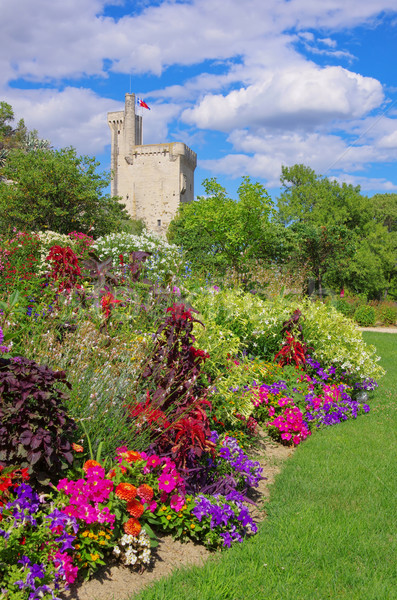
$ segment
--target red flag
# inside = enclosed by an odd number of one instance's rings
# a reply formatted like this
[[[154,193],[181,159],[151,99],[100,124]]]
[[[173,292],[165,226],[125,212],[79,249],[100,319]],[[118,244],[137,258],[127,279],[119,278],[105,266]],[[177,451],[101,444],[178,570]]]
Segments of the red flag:
[[[139,102],[139,106],[147,109],[150,110],[150,108],[144,100],[140,99]]]

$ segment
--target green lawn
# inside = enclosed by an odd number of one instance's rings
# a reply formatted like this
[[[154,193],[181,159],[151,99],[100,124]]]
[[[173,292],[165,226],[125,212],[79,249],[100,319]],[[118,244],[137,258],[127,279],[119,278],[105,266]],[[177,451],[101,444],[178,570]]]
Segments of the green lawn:
[[[397,336],[384,333],[364,333],[365,341],[376,345],[387,373],[371,401],[371,412],[352,421],[319,432],[304,443],[287,463],[274,485],[268,509],[268,517],[263,523],[257,536],[208,561],[204,567],[183,570],[134,596],[134,600],[246,600],[256,599],[275,600],[397,600],[397,517]]]

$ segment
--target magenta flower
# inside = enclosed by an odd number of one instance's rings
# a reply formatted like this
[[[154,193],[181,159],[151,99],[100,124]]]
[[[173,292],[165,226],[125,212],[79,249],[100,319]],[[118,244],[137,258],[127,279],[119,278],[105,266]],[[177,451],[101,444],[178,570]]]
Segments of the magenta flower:
[[[177,494],[175,494],[171,497],[170,504],[171,508],[178,512],[182,507],[184,505],[185,499],[184,497]]]
[[[177,482],[170,474],[166,473],[162,473],[158,479],[158,481],[159,489],[169,493],[174,490],[177,484]]]
[[[160,458],[156,455],[150,455],[147,459],[147,467],[153,469],[159,465],[160,463]]]

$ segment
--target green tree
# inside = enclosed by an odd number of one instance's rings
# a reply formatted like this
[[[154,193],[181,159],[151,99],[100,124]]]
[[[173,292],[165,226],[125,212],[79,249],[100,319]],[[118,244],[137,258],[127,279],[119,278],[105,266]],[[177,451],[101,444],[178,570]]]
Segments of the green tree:
[[[335,253],[331,252],[316,276],[318,283],[336,287],[340,285],[346,286],[359,293],[365,293],[371,297],[379,297],[396,288],[396,266],[397,194],[382,194],[369,198],[361,194],[359,187],[339,183],[318,175],[310,168],[304,165],[295,165],[291,167],[283,167],[281,181],[283,188],[278,201],[278,222],[288,229],[301,225],[304,229],[296,229],[297,232],[309,227],[318,232],[325,227],[328,232],[335,228],[345,228],[350,234],[342,236],[349,248],[354,244],[355,252],[350,255],[348,251],[345,257],[341,253],[342,247],[334,246]],[[313,248],[305,237],[297,240],[296,244],[305,256],[304,246]],[[313,233],[312,240],[321,240],[321,236]],[[310,261],[314,265],[312,253]]]
[[[388,232],[397,232],[397,194],[393,193],[387,193],[385,194],[377,194],[372,197],[371,201],[373,204],[375,218],[376,222],[383,224],[387,228]]]
[[[245,262],[259,251],[263,245],[264,225],[268,222],[272,209],[272,202],[264,187],[260,184],[252,182],[249,177],[244,177],[238,190],[238,201],[229,198],[225,189],[213,178],[205,180],[203,184],[206,195],[191,203],[182,205],[177,215],[171,223],[168,232],[168,240],[183,247],[189,259],[196,268],[210,270],[213,274],[225,271],[228,267],[232,267],[239,271],[243,270]]]
[[[345,271],[355,251],[355,245],[347,228],[342,225],[318,226],[311,224],[306,224],[300,223],[291,227],[296,237],[295,253],[292,260],[301,267],[305,266],[316,281],[316,286],[320,297],[323,297],[324,280],[333,283],[334,286],[343,287],[343,281],[341,277]]]
[[[72,147],[59,150],[39,149],[29,152],[21,149],[11,150],[2,173],[6,180],[0,181],[0,219],[3,228],[16,227],[29,230],[42,230],[47,228],[62,233],[68,233],[73,230],[84,232],[92,231],[96,236],[115,230],[120,222],[128,220],[128,215],[117,199],[103,193],[109,182],[109,177],[97,172],[98,164],[95,159],[85,156],[78,156]]]
[[[292,167],[282,167],[281,183],[283,187],[281,195],[278,200],[278,218],[285,226],[298,222],[308,223],[321,226],[328,225],[345,225],[349,230],[357,232],[362,231],[366,224],[372,220],[374,215],[373,205],[370,199],[360,193],[360,187],[336,182],[317,174],[309,167],[299,164]]]

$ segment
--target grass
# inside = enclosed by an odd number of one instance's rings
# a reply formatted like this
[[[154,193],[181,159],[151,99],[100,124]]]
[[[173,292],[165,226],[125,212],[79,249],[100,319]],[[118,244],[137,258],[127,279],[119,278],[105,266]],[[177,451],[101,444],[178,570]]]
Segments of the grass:
[[[267,507],[268,517],[262,524],[258,535],[209,560],[204,566],[181,570],[134,596],[134,600],[251,600],[390,600],[397,599],[397,571],[396,567],[397,545],[397,410],[395,401],[397,396],[397,336],[381,333],[364,333],[365,340],[375,345],[387,372],[371,402],[372,412],[356,420],[323,430],[307,440],[289,460],[274,485],[270,502]]]

